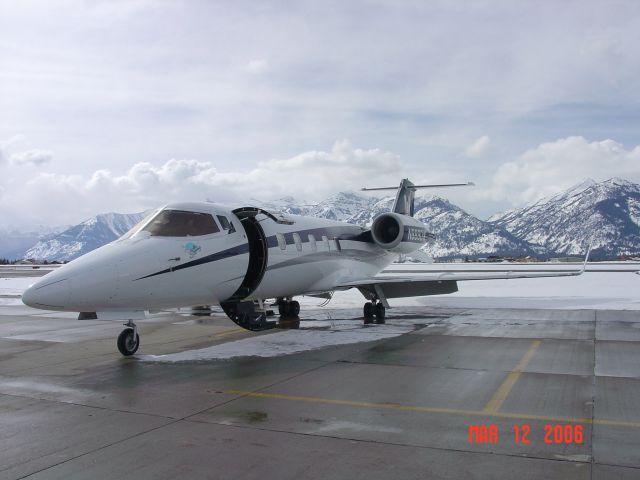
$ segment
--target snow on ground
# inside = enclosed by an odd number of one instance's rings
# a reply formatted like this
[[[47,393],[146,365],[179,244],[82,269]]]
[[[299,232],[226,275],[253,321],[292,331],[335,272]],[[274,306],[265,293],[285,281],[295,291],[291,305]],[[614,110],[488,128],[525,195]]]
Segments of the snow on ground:
[[[453,294],[406,298],[389,299],[390,306],[425,306],[459,308],[530,308],[553,309],[587,309],[640,310],[640,276],[630,272],[606,273],[587,273],[577,277],[559,277],[503,280],[485,280],[463,281],[458,283],[459,291]],[[359,291],[353,290],[336,293],[326,308],[362,307],[364,300]],[[305,306],[319,306],[323,300],[303,296],[300,300],[303,312]]]
[[[206,360],[253,356],[262,357],[274,357],[333,346],[373,341],[395,337],[414,330],[415,326],[405,322],[383,325],[366,326],[349,320],[347,328],[332,328],[328,330],[318,330],[314,328],[304,328],[303,324],[299,330],[287,330],[265,335],[257,336],[200,349],[165,355],[138,357],[143,360],[163,362],[199,361]],[[316,322],[301,322],[301,324],[307,323],[316,328]]]
[[[40,278],[34,277],[15,277],[13,278],[0,278],[0,295],[21,295],[24,290],[29,286],[37,281]]]
[[[6,278],[0,277],[0,305],[22,305],[20,297],[23,291],[30,285],[34,283],[39,278],[29,277]]]

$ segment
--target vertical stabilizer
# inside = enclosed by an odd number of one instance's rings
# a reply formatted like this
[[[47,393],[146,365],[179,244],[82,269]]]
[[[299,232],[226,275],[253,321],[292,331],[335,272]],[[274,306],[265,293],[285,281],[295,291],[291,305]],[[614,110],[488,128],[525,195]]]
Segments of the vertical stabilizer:
[[[392,209],[393,212],[404,215],[413,216],[414,214],[414,199],[416,190],[414,184],[407,179],[403,179],[400,183]]]
[[[415,185],[407,179],[403,179],[398,187],[363,188],[362,191],[397,190],[395,201],[392,210],[395,213],[408,216],[414,216],[414,203],[415,191],[419,188],[437,188],[463,186],[473,186],[473,182],[448,184]]]

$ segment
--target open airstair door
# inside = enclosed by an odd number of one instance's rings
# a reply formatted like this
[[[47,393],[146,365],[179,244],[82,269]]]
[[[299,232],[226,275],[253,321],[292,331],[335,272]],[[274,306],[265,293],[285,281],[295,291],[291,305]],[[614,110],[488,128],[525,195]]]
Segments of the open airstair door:
[[[230,319],[243,328],[256,331],[263,330],[275,327],[275,322],[266,322],[266,312],[262,306],[261,302],[242,301],[257,289],[261,282],[267,267],[268,259],[268,248],[265,234],[256,216],[265,212],[258,208],[248,207],[234,210],[233,212],[240,220],[246,234],[249,247],[249,262],[245,276],[240,286],[230,298],[221,303],[222,308]]]
[[[257,214],[261,213],[261,209],[243,209],[245,208],[232,211],[240,220],[247,236],[249,247],[249,263],[245,277],[241,285],[231,298],[236,300],[240,300],[250,295],[259,285],[264,275],[267,266],[268,256],[268,251],[266,237],[262,228],[259,222],[256,218]]]

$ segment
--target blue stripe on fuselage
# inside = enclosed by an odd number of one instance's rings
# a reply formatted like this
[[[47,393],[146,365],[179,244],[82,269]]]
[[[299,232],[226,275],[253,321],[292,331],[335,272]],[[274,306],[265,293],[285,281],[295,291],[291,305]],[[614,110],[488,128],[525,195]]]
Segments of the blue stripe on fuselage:
[[[367,240],[366,231],[355,236],[352,232],[355,227],[338,227],[318,228],[292,232],[283,233],[287,245],[294,244],[293,233],[297,233],[301,236],[302,243],[308,243],[310,235],[319,236],[315,239],[319,241],[323,235],[331,238],[371,243],[373,240]],[[172,267],[138,278],[137,280],[148,278],[155,276],[204,264],[209,263],[247,253],[249,252],[249,244],[247,243],[188,262]],[[266,238],[267,248],[272,248],[278,246],[276,235],[272,235]],[[350,232],[346,232],[347,228]]]
[[[249,252],[249,244],[247,243],[229,249],[188,262],[145,276],[138,278],[137,280],[143,279],[166,273],[204,264],[243,254]]]

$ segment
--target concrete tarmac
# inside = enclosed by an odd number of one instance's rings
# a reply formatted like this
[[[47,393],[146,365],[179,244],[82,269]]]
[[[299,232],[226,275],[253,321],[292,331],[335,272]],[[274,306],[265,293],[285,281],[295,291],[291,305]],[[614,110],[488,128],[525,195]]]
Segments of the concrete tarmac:
[[[151,356],[195,350],[283,332],[273,331],[257,334],[241,330],[220,314],[200,318],[173,312],[158,314],[140,323],[142,349],[134,358],[122,358],[114,343],[122,327],[118,322],[76,321],[74,315],[38,311],[17,305],[0,306],[0,478],[69,479],[120,478],[143,479],[207,478],[280,479],[404,478],[640,479],[640,317],[635,311],[402,308],[389,309],[387,327],[413,325],[409,332],[385,339],[319,348],[288,355],[170,362]],[[366,333],[381,326],[362,326],[359,309],[312,309],[303,311],[302,331],[336,333],[346,325]],[[493,439],[470,436],[471,426],[497,433]]]

